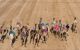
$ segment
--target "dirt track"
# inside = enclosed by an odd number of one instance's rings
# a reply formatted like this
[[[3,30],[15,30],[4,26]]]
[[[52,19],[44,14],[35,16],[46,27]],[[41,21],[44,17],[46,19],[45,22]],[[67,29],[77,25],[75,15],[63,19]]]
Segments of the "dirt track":
[[[51,22],[52,18],[54,17],[58,19],[59,18],[60,20],[61,18],[63,22],[70,23],[70,25],[73,21],[73,17],[77,17],[79,22],[80,20],[80,12],[79,14],[80,10],[80,0],[64,0],[66,1],[60,0],[0,0],[0,23],[1,25],[4,21],[6,25],[9,25],[12,21],[12,23],[14,26],[17,21],[21,21],[24,25],[28,22],[29,22],[31,26],[35,23],[36,23],[38,22],[40,17],[44,18],[45,21],[50,22]],[[80,33],[79,35],[80,31],[79,27],[80,25],[80,21],[79,23],[78,27],[78,31],[77,35],[76,33],[71,33],[73,32],[69,31],[68,41],[61,41],[58,39],[54,38],[54,36],[50,34],[50,36],[48,40],[47,44],[40,44],[40,46],[35,48],[34,47],[33,45],[28,43],[26,48],[21,46],[20,43],[20,39],[18,39],[14,45],[14,47],[12,48],[9,43],[9,42],[8,38],[7,40],[5,40],[4,44],[0,43],[0,50],[80,50]]]

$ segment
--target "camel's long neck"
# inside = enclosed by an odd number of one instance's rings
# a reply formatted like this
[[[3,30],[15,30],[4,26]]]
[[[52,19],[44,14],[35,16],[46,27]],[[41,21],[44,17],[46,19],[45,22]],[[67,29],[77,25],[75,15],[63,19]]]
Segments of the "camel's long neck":
[[[41,19],[39,22],[39,25],[42,21]]]
[[[35,31],[37,29],[37,25],[35,25]]]
[[[12,30],[12,26],[10,24],[10,30]]]

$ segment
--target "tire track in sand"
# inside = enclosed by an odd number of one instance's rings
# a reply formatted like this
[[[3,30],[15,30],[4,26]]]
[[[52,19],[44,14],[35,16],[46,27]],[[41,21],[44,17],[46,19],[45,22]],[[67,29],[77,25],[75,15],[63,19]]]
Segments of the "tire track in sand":
[[[22,23],[20,20],[21,17],[20,17],[23,11],[25,6],[28,6],[30,2],[27,0],[26,1],[23,5],[21,9],[17,15],[15,15],[17,16],[12,19],[12,25],[16,25],[16,22],[21,22]],[[27,2],[28,2],[28,3],[27,4]]]
[[[3,20],[1,21],[3,24],[4,20],[7,24],[7,20],[8,22],[12,19],[6,19],[9,18],[13,18],[14,16],[15,15],[19,12],[21,8],[19,8],[23,5],[21,4],[24,4],[25,1],[21,3],[16,2],[14,3],[16,4],[12,5],[12,9],[11,7],[8,12],[6,12],[1,18],[0,16],[0,20]]]
[[[15,4],[17,0],[10,0],[10,2],[9,0],[5,6],[0,8],[0,17],[10,10],[11,8],[13,7],[11,6]]]
[[[31,0],[27,1],[20,12],[17,16],[17,17],[13,19],[19,19],[17,20],[22,21],[22,23],[25,23],[29,21],[31,17],[31,15],[33,11],[36,4],[37,0]],[[28,5],[27,6],[27,4],[28,4]]]
[[[0,3],[0,8],[5,6],[10,0],[1,0]]]

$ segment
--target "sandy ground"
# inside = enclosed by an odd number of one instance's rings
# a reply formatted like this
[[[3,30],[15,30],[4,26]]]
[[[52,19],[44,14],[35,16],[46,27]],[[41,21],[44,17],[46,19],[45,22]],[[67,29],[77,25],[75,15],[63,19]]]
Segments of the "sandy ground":
[[[79,23],[80,19],[80,12],[79,14],[80,10],[80,0],[0,0],[0,25],[4,23],[4,21],[6,26],[7,26],[12,23],[12,25],[16,25],[14,24],[18,21],[21,21],[23,25],[27,25],[25,24],[30,23],[31,27],[32,25],[33,27],[34,23],[38,23],[40,17],[41,17],[45,20],[43,21],[51,22],[52,18],[54,17],[58,19],[62,19],[62,21],[70,24],[73,22],[73,18],[76,17],[77,17],[78,22],[78,26],[77,30],[78,28],[78,33],[76,34],[77,33],[72,33],[71,30],[68,32],[69,36],[68,37],[68,41],[61,41],[58,39],[54,38],[54,37],[53,35],[49,33],[49,35],[50,35],[48,40],[47,43],[48,44],[39,44],[39,47],[35,47],[34,49],[34,47],[31,43],[30,45],[28,41],[27,46],[28,47],[25,47],[21,46],[20,41],[20,39],[18,39],[14,45],[13,49],[10,45],[10,40],[6,39],[4,43],[2,43],[4,44],[0,43],[0,50],[80,50],[80,33],[79,35],[80,31],[79,27],[80,25],[80,21]]]

